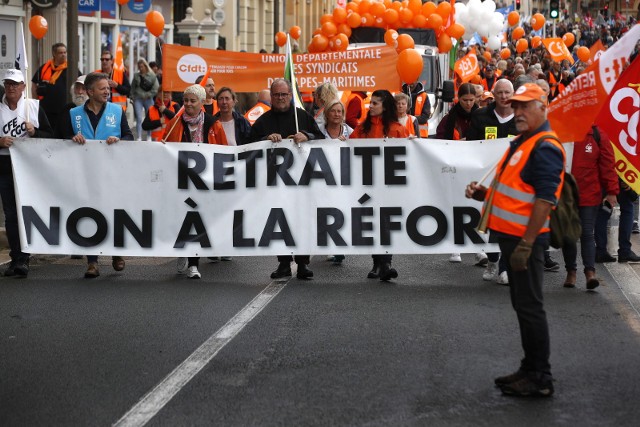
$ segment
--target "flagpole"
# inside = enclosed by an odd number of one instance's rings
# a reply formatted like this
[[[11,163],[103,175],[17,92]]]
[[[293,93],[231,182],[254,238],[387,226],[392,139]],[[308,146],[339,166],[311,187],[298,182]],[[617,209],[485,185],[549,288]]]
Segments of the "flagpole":
[[[18,42],[21,43],[20,47],[22,58],[23,63],[15,68],[23,68],[21,65],[24,66],[24,70],[20,70],[23,74],[25,82],[25,89],[23,93],[24,95],[25,103],[24,103],[26,122],[30,122],[29,99],[30,99],[29,92],[29,87],[27,84],[29,73],[28,61],[24,35],[24,27],[22,21],[20,21],[20,26],[21,40]]]
[[[286,51],[287,63],[285,66],[285,79],[286,77],[286,68],[289,68],[290,77],[290,81],[292,88],[292,92],[294,103],[294,116],[295,120],[296,134],[299,133],[299,126],[297,114],[297,102],[296,102],[298,94],[297,89],[297,83],[295,77],[295,73],[293,64],[293,60],[290,42],[290,36],[287,32],[287,46]]]

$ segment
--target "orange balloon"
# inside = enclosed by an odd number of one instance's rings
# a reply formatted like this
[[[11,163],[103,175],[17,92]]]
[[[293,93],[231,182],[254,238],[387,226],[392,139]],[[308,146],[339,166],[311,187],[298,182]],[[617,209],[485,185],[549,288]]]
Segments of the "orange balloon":
[[[422,4],[422,0],[409,0],[408,7],[408,9],[410,9],[414,15],[422,13],[421,12]]]
[[[443,24],[443,20],[441,16],[437,13],[434,13],[429,16],[427,25],[428,27],[436,30],[440,28]]]
[[[591,56],[589,48],[586,47],[586,46],[582,46],[578,48],[577,53],[578,58],[583,62],[588,62]]]
[[[350,2],[346,4],[347,15],[351,13],[352,12],[358,12],[359,8],[359,4],[355,2]]]
[[[123,6],[128,3],[129,0],[117,0],[117,3],[121,6]]]
[[[488,51],[487,51],[483,52],[483,54],[484,58],[488,61],[490,61],[492,57],[490,52]]]
[[[451,37],[445,33],[443,33],[438,37],[438,41],[437,41],[439,53],[446,53],[450,51],[453,45],[452,42]]]
[[[307,47],[307,52],[310,53],[316,53],[317,51],[314,45],[312,40]]]
[[[398,12],[399,12],[402,7],[403,7],[401,2],[397,1],[393,1],[390,7]]]
[[[520,19],[519,13],[515,11],[513,11],[508,14],[507,18],[509,26],[513,26],[517,25]]]
[[[154,10],[148,13],[145,20],[146,26],[150,33],[157,37],[161,36],[164,30],[165,21],[163,15],[159,12]]]
[[[374,26],[378,28],[382,28],[386,29],[388,25],[386,23],[383,18],[384,17],[374,17]]]
[[[511,56],[511,52],[510,49],[506,48],[505,48],[501,50],[500,55],[501,59],[507,59]]]
[[[321,27],[322,32],[326,37],[330,38],[336,35],[337,33],[337,29],[336,25],[332,22],[325,22]]]
[[[312,37],[319,34],[322,34],[321,28],[317,27],[319,28],[314,29],[312,33]]]
[[[436,13],[438,13],[443,19],[444,20],[448,19],[451,13],[451,4],[447,2],[442,2],[437,5]]]
[[[325,36],[322,34],[317,34],[319,35],[315,35],[312,39],[312,45],[313,43],[315,49],[319,52],[325,51],[327,48],[329,44],[329,39]]]
[[[531,40],[531,45],[533,48],[537,48],[538,47],[542,44],[542,40],[540,36],[534,36]]]
[[[359,4],[359,12],[361,15],[366,13],[369,12],[372,2],[369,0],[362,0]]]
[[[340,7],[336,7],[333,11],[333,20],[336,24],[340,24],[346,22],[347,16],[347,9],[345,9]]]
[[[327,22],[334,22],[334,19],[332,14],[325,14],[321,16],[320,21],[320,25],[321,25]]]
[[[452,38],[457,40],[461,38],[464,34],[465,30],[464,26],[458,23],[455,23],[451,25],[444,31]]]
[[[385,43],[389,46],[395,48],[397,47],[397,39],[399,36],[397,31],[393,29],[390,29],[385,32],[384,37]]]
[[[352,12],[354,13],[349,14],[347,18],[347,24],[352,28],[357,28],[361,26],[362,22],[361,16],[356,12]]]
[[[374,26],[375,22],[375,19],[372,14],[368,13],[364,13],[361,17],[362,24],[360,24],[364,27],[369,27]]]
[[[532,17],[530,21],[530,24],[535,31],[539,30],[543,27],[545,23],[545,16],[539,13],[535,13]]]
[[[422,57],[418,51],[410,47],[409,49],[403,50],[398,56],[396,67],[397,72],[403,82],[410,84],[415,82],[419,78],[423,68],[423,61]]]
[[[286,34],[284,32],[280,31],[276,33],[275,37],[275,41],[278,46],[282,47],[286,44],[287,38]]]
[[[390,8],[386,10],[385,11],[383,17],[384,21],[388,24],[392,24],[396,23],[399,19],[399,15],[397,10]]]
[[[413,26],[416,28],[426,28],[427,20],[427,18],[421,14],[416,14],[418,15],[414,15],[412,22]]]
[[[426,17],[432,16],[430,15],[434,13],[435,13],[437,9],[437,7],[434,3],[429,1],[423,4],[421,9],[421,13]]]
[[[351,37],[352,33],[351,27],[349,27],[349,25],[345,23],[344,23],[337,25],[338,33],[340,34],[344,34],[348,37],[347,38]]]
[[[386,8],[384,4],[380,2],[375,2],[373,3],[372,3],[369,9],[369,13],[370,13],[375,17],[381,17],[385,14]]]
[[[29,29],[32,34],[35,38],[39,40],[44,37],[48,30],[48,24],[45,18],[39,15],[34,15],[29,22]]]
[[[562,37],[563,42],[564,42],[567,47],[571,47],[574,43],[575,41],[575,37],[573,33],[569,32],[566,32]]]
[[[518,40],[524,36],[525,32],[523,28],[522,27],[518,27],[514,29],[512,33],[512,40]]]
[[[406,34],[400,34],[397,38],[397,46],[396,51],[401,52],[407,49],[411,49],[414,48],[415,44],[413,39],[410,35]]]
[[[294,39],[297,40],[298,40],[301,35],[301,28],[298,26],[292,26],[289,31],[290,36]]]
[[[334,37],[331,38],[329,42],[329,46],[332,51],[343,51],[347,49],[348,45],[348,38],[343,34],[339,34]]]
[[[414,14],[411,10],[407,8],[404,8],[399,11],[399,16],[400,20],[403,24],[407,24],[411,22],[413,18]]]
[[[516,50],[518,53],[522,53],[525,52],[528,48],[528,42],[526,39],[522,38],[518,40],[516,44]]]

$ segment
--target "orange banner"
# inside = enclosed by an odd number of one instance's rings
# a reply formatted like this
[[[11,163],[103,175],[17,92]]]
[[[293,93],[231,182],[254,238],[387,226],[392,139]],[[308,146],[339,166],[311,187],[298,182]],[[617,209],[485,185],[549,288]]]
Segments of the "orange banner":
[[[590,49],[590,55],[591,61],[595,62],[606,49],[604,45],[602,44],[601,40],[598,39],[589,49]]]
[[[589,66],[568,85],[560,95],[553,100],[549,106],[548,118],[552,128],[563,142],[579,141],[583,139],[598,115],[628,62],[629,57],[640,37],[640,24],[636,24],[626,34],[607,50],[602,53],[599,60]]]
[[[227,86],[238,92],[256,92],[269,87],[274,78],[283,78],[285,54],[264,54],[226,51],[166,44],[163,47],[163,91],[182,91],[188,86],[194,83],[197,77],[205,74],[208,65],[210,69],[210,75],[214,80],[217,88]],[[380,46],[337,52],[294,54],[296,80],[301,91],[311,91],[324,82],[330,82],[340,90],[363,91],[372,91],[378,89],[386,89],[392,91],[400,91],[401,82],[396,70],[397,52],[392,47]]]
[[[547,50],[555,62],[560,62],[566,59],[572,64],[574,63],[574,59],[566,46],[562,38],[546,38],[542,40]]]
[[[472,77],[480,73],[480,70],[476,54],[475,49],[471,49],[471,50],[468,54],[456,61],[454,68],[455,71],[458,75],[463,83],[470,81]]]

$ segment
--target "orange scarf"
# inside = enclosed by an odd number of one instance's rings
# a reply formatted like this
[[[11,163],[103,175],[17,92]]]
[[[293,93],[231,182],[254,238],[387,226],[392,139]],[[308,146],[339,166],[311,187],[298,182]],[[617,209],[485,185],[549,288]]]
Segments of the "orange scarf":
[[[50,84],[55,85],[57,80],[65,69],[67,69],[67,61],[66,61],[57,67],[53,64],[53,59],[50,59],[43,68],[43,72],[48,68],[50,69],[49,73],[53,72],[48,79],[45,76],[44,80],[48,80]]]

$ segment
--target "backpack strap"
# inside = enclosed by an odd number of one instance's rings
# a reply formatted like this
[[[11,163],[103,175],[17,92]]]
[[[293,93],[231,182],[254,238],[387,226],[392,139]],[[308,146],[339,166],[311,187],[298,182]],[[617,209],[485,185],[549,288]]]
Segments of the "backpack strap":
[[[593,136],[595,141],[600,145],[601,138],[600,133],[597,127],[598,126],[592,125]]]

